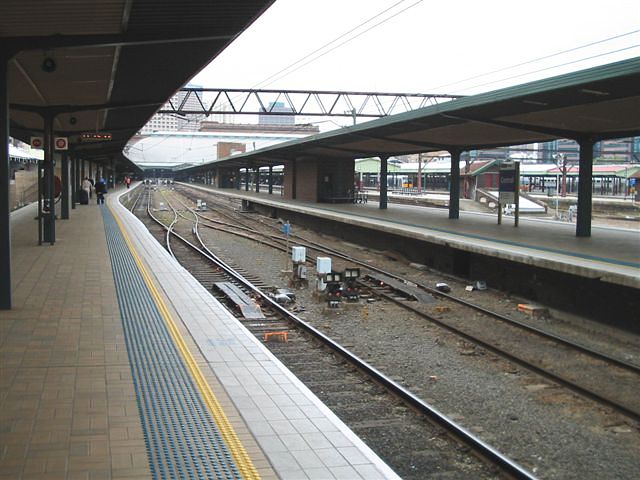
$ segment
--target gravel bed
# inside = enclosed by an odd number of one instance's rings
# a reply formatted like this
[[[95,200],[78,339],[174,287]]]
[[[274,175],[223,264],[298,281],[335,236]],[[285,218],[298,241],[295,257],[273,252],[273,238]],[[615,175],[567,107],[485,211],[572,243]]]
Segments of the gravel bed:
[[[640,438],[638,425],[576,396],[459,339],[423,321],[417,322],[412,315],[387,302],[344,304],[338,309],[330,309],[314,295],[312,286],[297,291],[297,305],[305,310],[299,315],[402,384],[487,442],[542,478],[607,478],[626,479],[637,478],[640,467]],[[523,318],[588,343],[600,343],[603,350],[615,351],[629,360],[637,360],[640,343],[637,337],[574,317],[555,317],[543,319]],[[237,264],[263,278],[267,284],[279,278],[281,288],[287,286],[288,279],[281,274],[285,255],[230,235],[218,234],[216,247]],[[388,270],[413,275],[423,283],[445,280],[456,290],[464,290],[464,281],[413,268],[397,254],[389,252],[375,252],[334,239],[323,238],[305,231],[308,237],[354,253]],[[527,299],[512,298],[502,293],[489,290],[470,293],[476,303],[482,303],[492,309],[503,309],[515,318],[514,305]],[[335,260],[336,271],[344,265]],[[310,279],[314,276],[313,268],[309,267]],[[603,340],[593,340],[594,334]]]

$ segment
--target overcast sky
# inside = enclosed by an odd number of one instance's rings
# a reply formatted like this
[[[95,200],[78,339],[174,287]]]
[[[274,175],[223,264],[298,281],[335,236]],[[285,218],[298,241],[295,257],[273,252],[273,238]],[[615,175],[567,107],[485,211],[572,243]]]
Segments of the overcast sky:
[[[478,1],[466,0],[278,0],[223,53],[194,78],[193,82],[207,87],[278,88],[473,94],[640,55],[640,7],[638,0],[538,0],[534,2],[489,0]],[[470,80],[465,79],[629,33],[635,33],[539,61]],[[268,78],[320,48],[318,52],[295,66],[300,68],[284,76],[290,69],[263,83]],[[531,76],[520,74],[541,70]],[[572,62],[594,56],[591,60]],[[313,59],[333,48],[323,56]]]

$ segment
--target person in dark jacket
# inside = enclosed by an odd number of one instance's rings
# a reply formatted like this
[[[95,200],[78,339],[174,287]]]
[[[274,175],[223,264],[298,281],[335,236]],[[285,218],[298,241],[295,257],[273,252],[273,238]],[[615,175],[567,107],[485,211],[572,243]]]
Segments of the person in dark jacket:
[[[104,204],[104,194],[107,193],[106,183],[104,179],[104,178],[101,177],[95,184],[95,190],[97,198],[97,204]]]

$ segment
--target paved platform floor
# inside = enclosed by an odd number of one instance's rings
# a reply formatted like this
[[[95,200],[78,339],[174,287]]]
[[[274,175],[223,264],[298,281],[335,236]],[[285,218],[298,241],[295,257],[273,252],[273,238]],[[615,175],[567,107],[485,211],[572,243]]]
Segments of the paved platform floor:
[[[97,205],[79,206],[72,212],[72,219],[56,221],[57,243],[37,246],[37,225],[35,204],[11,214],[13,310],[0,311],[0,477],[9,479],[88,478],[150,478],[146,449],[141,428],[117,301],[102,219]]]
[[[36,206],[29,206],[11,214],[13,309],[0,312],[0,479],[89,479],[152,478],[136,397],[102,217],[99,207],[93,204],[71,210],[71,219],[56,221],[56,244],[37,246]],[[395,474],[229,314],[179,265],[166,261],[168,256],[136,219],[119,207],[113,191],[107,198],[147,267],[187,346],[260,475],[264,479],[345,478],[397,478]]]

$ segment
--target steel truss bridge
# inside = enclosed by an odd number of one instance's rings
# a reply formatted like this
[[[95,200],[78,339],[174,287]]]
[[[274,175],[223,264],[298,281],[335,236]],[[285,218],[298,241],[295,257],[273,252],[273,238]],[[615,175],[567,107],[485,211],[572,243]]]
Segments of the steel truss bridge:
[[[190,88],[183,88],[157,113],[170,114],[181,116],[192,115],[233,114],[298,116],[354,117],[382,117],[413,110],[462,97],[444,94],[419,94],[397,93],[325,91],[242,89]]]

